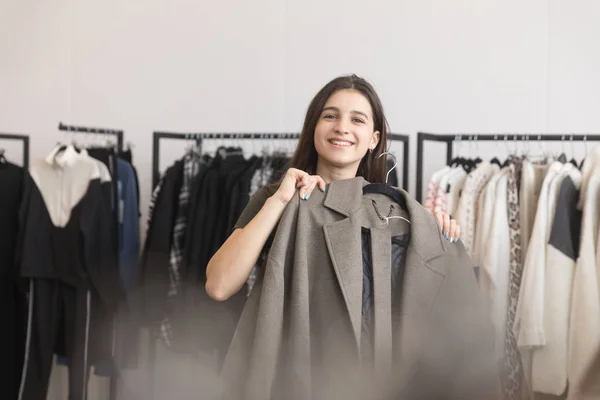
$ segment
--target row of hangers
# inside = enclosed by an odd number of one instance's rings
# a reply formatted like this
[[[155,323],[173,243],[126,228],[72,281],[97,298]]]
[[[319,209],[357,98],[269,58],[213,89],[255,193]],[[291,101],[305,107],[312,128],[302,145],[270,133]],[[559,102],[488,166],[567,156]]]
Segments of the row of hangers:
[[[200,137],[192,136],[185,138],[190,142],[186,148],[186,152],[198,152],[198,149],[202,148],[204,154],[213,152],[223,157],[234,155],[244,155],[243,141],[247,139],[242,133],[237,136],[229,136],[225,137],[217,135],[214,137]],[[293,146],[277,146],[289,141],[295,146],[297,139],[290,137],[281,137],[277,139],[276,134],[272,137],[266,137],[258,139],[252,139],[250,153],[260,155],[264,157],[291,157],[293,150]],[[206,140],[216,140],[215,146],[210,146],[211,150],[206,150]],[[262,145],[257,152],[256,144]]]
[[[539,136],[537,141],[539,145],[540,154],[534,155],[530,155],[530,141],[528,136],[517,140],[515,135],[513,142],[515,147],[512,151],[509,149],[507,136],[504,136],[504,142],[506,149],[510,156],[503,161],[496,156],[491,159],[490,162],[497,165],[502,168],[507,166],[511,156],[519,156],[519,152],[517,146],[518,141],[522,143],[522,147],[520,156],[524,157],[540,158],[544,160],[548,160],[553,158],[551,153],[545,147],[545,143]],[[449,162],[451,167],[462,167],[468,174],[474,169],[483,161],[480,157],[472,158],[457,156]],[[572,134],[569,140],[571,144],[571,158],[568,162],[580,169],[583,164],[583,160],[578,164],[575,158],[574,142]],[[555,159],[563,163],[567,163],[567,158],[565,146],[567,134],[561,137],[563,148],[562,153]],[[473,135],[469,137],[468,142],[475,144],[476,152],[478,147],[477,135]],[[583,142],[584,142],[586,153],[587,155],[587,142],[585,136]],[[457,142],[461,142],[463,137],[457,136]],[[495,135],[494,142],[498,141],[498,135]]]
[[[383,152],[378,158],[387,155],[392,157],[394,161],[394,165],[387,171],[385,183],[374,183],[368,184],[363,187],[363,194],[373,193],[374,194],[382,194],[392,199],[404,210],[408,210],[404,196],[397,190],[388,184],[389,176],[392,171],[397,168],[398,162],[395,156],[389,152]],[[237,154],[243,155],[243,150],[239,147],[226,147],[222,145],[217,148],[217,154],[223,157],[228,155]],[[194,141],[188,146],[187,151],[192,151],[197,152],[198,150],[200,138],[190,135],[190,137],[185,139]],[[384,217],[387,224],[389,219],[398,218],[410,223],[409,219],[399,216],[390,216]],[[280,141],[281,139],[276,139]]]
[[[68,138],[70,134],[72,144],[77,147],[82,147],[97,146],[111,148],[111,147],[118,148],[117,138],[117,134],[121,134],[123,132],[109,129],[102,129],[79,127],[75,127],[59,123],[59,129],[64,132],[64,137],[65,141],[69,141]],[[83,146],[77,143],[74,136],[76,134],[86,138],[83,142]],[[126,144],[126,150],[129,151],[135,147],[132,142],[128,141]],[[114,141],[107,138],[112,137]]]

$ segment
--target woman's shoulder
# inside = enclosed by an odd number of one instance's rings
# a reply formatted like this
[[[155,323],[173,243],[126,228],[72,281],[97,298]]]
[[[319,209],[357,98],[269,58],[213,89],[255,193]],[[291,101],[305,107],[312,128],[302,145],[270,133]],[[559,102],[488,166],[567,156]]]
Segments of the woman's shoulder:
[[[242,212],[234,228],[244,228],[258,213],[262,208],[266,202],[277,190],[279,186],[279,183],[273,183],[264,186],[258,189],[251,197],[248,203]]]
[[[267,198],[272,196],[272,195],[276,193],[280,185],[279,181],[274,183],[271,183],[264,186],[260,188],[260,189],[256,192],[261,194]]]

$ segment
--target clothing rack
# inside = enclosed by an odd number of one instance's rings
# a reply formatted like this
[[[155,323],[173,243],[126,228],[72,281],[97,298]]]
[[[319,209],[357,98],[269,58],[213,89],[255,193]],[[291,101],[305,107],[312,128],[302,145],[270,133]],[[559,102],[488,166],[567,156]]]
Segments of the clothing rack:
[[[160,139],[195,140],[201,151],[202,139],[258,139],[262,140],[281,139],[287,140],[299,138],[299,133],[183,133],[165,132],[155,131],[153,135],[152,178],[152,189],[156,186],[160,177],[159,165],[160,147]],[[408,190],[409,149],[409,135],[391,133],[387,135],[388,140],[403,142],[403,156],[402,185],[405,190]]]
[[[463,133],[453,134],[435,134],[418,132],[417,143],[417,166],[416,189],[416,199],[420,204],[422,200],[424,156],[424,145],[425,141],[444,142],[447,144],[446,155],[446,165],[449,165],[453,157],[453,143],[456,141],[501,141],[506,143],[509,141],[524,141],[524,143],[558,141],[558,142],[575,141],[600,141],[600,135],[596,134],[536,134],[532,133],[518,134],[510,133],[512,134],[472,134]]]
[[[4,139],[9,140],[21,140],[23,143],[23,168],[28,170],[29,164],[29,135],[16,134],[0,133],[0,140]]]
[[[83,126],[66,125],[59,121],[59,125],[58,130],[62,131],[93,134],[99,134],[117,136],[117,145],[119,150],[123,150],[123,130],[118,130],[102,128],[87,127]]]
[[[116,136],[117,140],[117,150],[123,150],[123,137],[124,131],[111,129],[68,125],[59,122],[58,130],[62,131],[96,135],[95,134]],[[109,381],[109,400],[116,400],[118,391],[117,385],[118,377],[116,376],[110,376]],[[115,207],[115,227],[117,230],[115,233],[115,244],[118,250],[118,237],[119,215],[119,211],[118,207]],[[116,157],[112,157],[111,162],[111,170],[114,172],[116,180],[117,162]],[[114,189],[113,194],[113,201],[115,205],[119,204],[118,191]]]

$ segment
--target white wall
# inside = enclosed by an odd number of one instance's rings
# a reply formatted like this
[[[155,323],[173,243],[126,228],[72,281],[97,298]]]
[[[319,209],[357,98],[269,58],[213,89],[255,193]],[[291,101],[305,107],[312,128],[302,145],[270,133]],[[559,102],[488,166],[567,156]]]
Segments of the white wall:
[[[56,129],[58,122],[125,129],[127,141],[134,143],[134,157],[141,181],[142,205],[146,211],[151,179],[151,131],[299,131],[309,100],[324,83],[339,74],[356,73],[372,80],[381,95],[393,132],[413,134],[417,131],[493,133],[500,132],[600,132],[600,24],[600,4],[594,0],[559,1],[555,0],[453,0],[386,1],[328,0],[281,1],[269,0],[212,2],[176,0],[108,0],[101,2],[89,0],[22,1],[4,0],[0,3],[0,131],[30,134],[32,157],[43,157],[64,134]],[[445,153],[442,146],[431,145],[427,154],[426,176],[442,165]],[[180,155],[181,144],[165,146],[162,168]],[[411,150],[411,188],[414,184],[416,139]],[[480,144],[480,152],[494,154],[500,150],[492,144]]]

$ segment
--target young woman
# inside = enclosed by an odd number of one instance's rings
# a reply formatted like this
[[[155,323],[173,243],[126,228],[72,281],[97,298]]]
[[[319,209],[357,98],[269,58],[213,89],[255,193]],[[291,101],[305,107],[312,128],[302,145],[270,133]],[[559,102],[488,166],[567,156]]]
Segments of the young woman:
[[[301,199],[308,200],[313,190],[317,187],[324,192],[329,182],[361,176],[371,183],[385,183],[387,169],[385,157],[378,157],[387,151],[387,141],[388,125],[380,99],[371,85],[362,78],[353,75],[339,77],[331,81],[320,90],[309,105],[297,148],[290,162],[290,168],[279,183],[261,189],[253,197],[239,219],[232,234],[211,259],[206,270],[206,291],[215,300],[223,301],[238,292],[247,280],[260,255],[264,252],[286,205],[297,191]],[[460,234],[460,228],[445,213],[437,213],[436,217],[449,242],[455,242]]]

